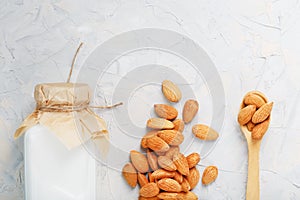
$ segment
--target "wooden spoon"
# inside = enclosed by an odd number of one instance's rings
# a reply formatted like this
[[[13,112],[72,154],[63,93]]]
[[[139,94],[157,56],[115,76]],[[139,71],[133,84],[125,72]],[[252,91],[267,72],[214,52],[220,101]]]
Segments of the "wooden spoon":
[[[261,140],[253,140],[251,136],[251,132],[247,130],[247,126],[240,126],[241,130],[243,133],[247,141],[248,145],[248,176],[247,185],[246,196],[246,200],[259,200],[260,198],[260,192],[259,173],[259,154],[260,150]]]

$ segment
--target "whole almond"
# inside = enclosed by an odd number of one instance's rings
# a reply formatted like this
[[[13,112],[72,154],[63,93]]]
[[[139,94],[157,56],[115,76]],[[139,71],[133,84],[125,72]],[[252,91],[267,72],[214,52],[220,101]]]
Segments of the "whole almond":
[[[147,159],[150,166],[153,171],[157,170],[158,169],[157,156],[153,153],[155,152],[151,152],[148,148],[147,153]]]
[[[141,147],[146,148],[148,148],[147,143],[147,138],[149,138],[155,135],[157,135],[157,131],[156,130],[152,130],[152,131],[147,132],[144,136],[141,141]]]
[[[157,196],[153,197],[145,197],[139,196],[139,200],[160,200]]]
[[[204,171],[202,177],[202,183],[205,185],[207,185],[215,181],[218,175],[218,170],[216,166],[208,166]]]
[[[251,131],[252,131],[255,126],[255,124],[251,121],[249,121],[246,125],[248,130]]]
[[[152,118],[147,121],[147,127],[155,129],[172,129],[174,128],[174,124],[170,121],[162,118]]]
[[[162,83],[162,91],[164,95],[169,101],[173,102],[177,102],[181,99],[182,95],[180,90],[177,85],[176,85],[172,82],[169,80],[164,80]]]
[[[249,105],[241,109],[238,115],[238,121],[240,125],[244,125],[248,123],[249,122],[256,111],[256,106],[254,105]]]
[[[252,122],[256,124],[262,122],[267,119],[270,115],[273,105],[273,102],[269,102],[271,103],[267,103],[262,106],[256,111],[252,117]]]
[[[186,178],[183,178],[183,180],[181,184],[181,187],[183,192],[187,192],[192,189],[190,185],[190,184]]]
[[[168,178],[164,178],[162,179],[157,182],[157,186],[162,190],[169,192],[181,192],[181,186],[178,182],[173,179]]]
[[[183,112],[183,120],[185,124],[186,122],[186,124],[192,121],[196,114],[197,114],[199,107],[199,105],[197,101],[195,100],[189,99],[191,100],[187,100],[184,105]]]
[[[171,172],[163,169],[159,169],[155,171],[151,174],[151,178],[155,180],[158,180],[164,178],[173,178],[175,176],[175,172]]]
[[[179,183],[181,184],[183,182],[183,178],[182,174],[177,171],[176,171],[174,176],[174,180],[175,180]]]
[[[256,125],[255,126],[253,129],[251,134],[252,138],[252,139],[257,140],[263,139],[262,138],[268,129],[270,122],[270,118],[266,119],[268,120],[263,121],[263,122]]]
[[[153,136],[149,138],[147,138],[147,142],[146,143],[147,147],[153,150],[153,151],[164,152],[168,151],[169,150],[169,146],[164,140],[157,136]]]
[[[173,159],[173,157],[174,155],[179,153],[180,151],[180,150],[179,146],[171,146],[169,150],[165,153],[165,156],[170,157],[168,158]]]
[[[260,96],[256,94],[253,93],[249,93],[245,95],[244,99],[244,103],[247,105],[255,105],[257,109],[258,108],[259,108],[266,103],[264,99]]]
[[[169,120],[172,120],[176,118],[178,114],[178,111],[173,107],[169,105],[163,104],[155,104],[154,107],[154,109],[157,115],[162,118]]]
[[[134,167],[131,163],[127,163],[123,168],[122,170],[122,174],[124,178],[128,184],[129,185],[133,188],[136,187],[137,181],[137,173]]]
[[[251,91],[246,94],[247,95],[248,94],[252,94],[256,95],[260,97],[264,100],[265,103],[269,102],[268,101],[267,97],[261,92],[256,90],[252,91]]]
[[[166,200],[198,200],[198,199],[197,195],[192,192],[189,191],[187,192],[174,193],[168,192],[162,192],[157,196],[159,199]]]
[[[171,171],[176,171],[177,169],[176,165],[175,165],[171,159],[166,156],[159,156],[158,159],[158,163],[160,167],[166,170]]]
[[[183,132],[185,126],[184,121],[180,119],[177,119],[173,121],[174,127],[173,131],[174,130],[178,130],[177,131]]]
[[[141,186],[139,187],[142,187],[150,182],[148,180],[147,178],[144,174],[138,173],[138,177],[137,175],[139,185]]]
[[[130,152],[130,156],[132,163],[136,170],[142,173],[145,173],[149,171],[149,167],[147,159],[145,155],[137,151],[133,150],[131,151]]]
[[[183,142],[184,138],[183,134],[181,132],[174,130],[162,130],[157,132],[157,136],[163,139],[166,143],[170,145],[177,146],[181,144]]]
[[[208,126],[203,124],[197,124],[193,126],[192,129],[193,134],[198,138],[202,140],[216,140],[219,136],[219,135],[215,130]]]
[[[176,166],[178,171],[183,175],[187,176],[189,173],[189,166],[186,158],[183,154],[179,153],[173,156],[173,161]]]
[[[200,179],[200,174],[198,170],[197,171],[196,167],[194,167],[190,169],[189,173],[190,174],[186,177],[188,182],[189,182],[191,190],[192,189],[194,189],[198,183]]]
[[[140,193],[140,196],[145,197],[154,197],[158,195],[159,193],[159,189],[156,183],[149,183],[145,185],[140,189],[139,195]]]
[[[193,168],[194,167],[199,163],[200,159],[200,155],[197,153],[192,153],[186,157],[189,167],[189,168]]]

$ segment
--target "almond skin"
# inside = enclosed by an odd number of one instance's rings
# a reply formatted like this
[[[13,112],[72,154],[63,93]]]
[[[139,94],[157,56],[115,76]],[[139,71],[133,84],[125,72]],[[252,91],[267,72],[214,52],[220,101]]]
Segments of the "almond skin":
[[[177,85],[175,85],[172,81],[168,80],[164,80],[162,83],[162,91],[164,95],[169,101],[173,102],[177,102],[181,99],[182,95],[180,90]]]
[[[144,174],[138,173],[137,178],[138,178],[138,182],[140,186],[141,187],[142,187],[150,182],[148,180],[147,178]]]
[[[174,127],[173,131],[174,130],[178,130],[177,131],[183,132],[185,126],[184,121],[180,119],[177,119],[173,121]]]
[[[144,136],[141,141],[141,147],[146,149],[147,147],[148,149],[147,142],[147,138],[149,138],[153,136],[157,135],[157,131],[156,130],[152,130],[152,131],[147,132]]]
[[[186,178],[183,178],[183,180],[181,184],[181,187],[183,192],[187,192],[192,189],[190,185],[190,184]]]
[[[158,180],[164,178],[173,178],[175,176],[175,172],[171,172],[163,169],[159,169],[155,171],[151,174],[151,178],[155,180]]]
[[[266,103],[264,99],[260,96],[256,94],[253,93],[249,93],[245,95],[244,99],[244,103],[247,105],[255,105],[257,109],[258,108],[259,108]]]
[[[273,102],[270,102],[265,104],[256,111],[252,117],[252,122],[256,124],[259,123],[263,122],[265,120],[269,117],[273,106]]]
[[[141,173],[145,173],[149,171],[149,167],[147,159],[145,155],[137,151],[133,150],[131,151],[130,152],[130,156],[132,163],[136,170],[140,172]]]
[[[158,169],[157,156],[153,153],[155,152],[151,152],[148,148],[147,153],[147,159],[150,166],[153,171],[157,170]]]
[[[178,114],[178,111],[173,107],[169,105],[165,104],[155,104],[154,107],[154,109],[157,115],[162,118],[169,120],[172,120],[176,118]]]
[[[214,130],[206,125],[202,124],[197,124],[193,126],[192,129],[193,134],[198,138],[202,140],[216,140],[219,136],[219,134]]]
[[[181,186],[178,182],[173,179],[167,178],[166,178],[159,180],[157,183],[158,187],[162,190],[169,192],[181,192]]]
[[[140,189],[139,195],[140,193],[140,196],[145,197],[154,197],[158,195],[159,193],[159,189],[156,183],[149,183],[145,185]]]
[[[192,121],[196,114],[197,114],[199,107],[199,105],[197,101],[195,100],[190,99],[185,102],[183,110],[183,115],[182,113],[184,123],[186,124]]]
[[[153,150],[153,151],[164,152],[168,151],[170,147],[169,146],[164,140],[157,136],[153,136],[149,138],[147,138],[147,142],[146,144],[148,147],[149,148]]]
[[[165,156],[170,157],[168,158],[173,159],[174,155],[179,153],[180,151],[180,150],[179,146],[171,146],[169,150],[165,153]]]
[[[186,192],[174,193],[166,192],[162,192],[157,196],[159,199],[166,200],[198,200],[198,199],[197,195],[192,192],[188,191],[190,192],[184,193]]]
[[[157,132],[157,136],[163,139],[166,143],[170,145],[177,146],[181,144],[183,142],[184,138],[183,134],[181,132],[174,130],[162,130]]]
[[[123,168],[122,170],[122,174],[124,178],[130,187],[135,188],[137,184],[137,173],[134,167],[131,163],[127,163]]]
[[[255,126],[253,129],[251,134],[252,138],[252,139],[257,140],[263,139],[262,138],[268,129],[270,122],[270,118],[269,118],[263,122],[256,125]]]
[[[179,153],[173,156],[173,161],[176,166],[178,171],[183,175],[187,176],[189,173],[189,166],[186,158],[183,154]]]
[[[172,129],[174,128],[174,124],[170,121],[162,118],[152,118],[147,121],[147,127],[154,129]]]
[[[202,177],[202,183],[205,185],[207,185],[215,181],[218,175],[218,170],[216,166],[208,166],[204,171]]]
[[[244,125],[248,123],[249,122],[256,111],[256,106],[254,105],[249,105],[241,109],[238,115],[238,120],[239,124],[243,126]]]
[[[193,168],[194,167],[199,163],[200,159],[200,155],[197,153],[192,153],[186,157],[189,167],[189,168]]]
[[[191,190],[195,188],[198,183],[200,179],[200,174],[198,170],[194,167],[190,169],[189,174],[186,178],[187,178],[187,180],[189,183]]]
[[[160,167],[166,170],[171,171],[176,171],[177,169],[176,165],[175,165],[171,159],[166,156],[159,156],[158,159],[158,163]]]

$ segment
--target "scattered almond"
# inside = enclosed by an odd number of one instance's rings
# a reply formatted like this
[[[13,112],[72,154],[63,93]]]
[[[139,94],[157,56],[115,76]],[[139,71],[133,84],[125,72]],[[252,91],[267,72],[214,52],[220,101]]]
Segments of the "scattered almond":
[[[150,166],[153,171],[157,170],[158,169],[157,156],[152,152],[148,149],[147,152],[147,159]]]
[[[183,112],[183,120],[185,124],[186,124],[192,121],[196,114],[197,114],[199,107],[199,105],[197,101],[195,100],[189,99],[191,100],[187,100],[184,105]]]
[[[173,122],[174,126],[174,129],[172,130],[176,130],[182,132],[183,132],[185,125],[183,120],[179,119],[175,119]]]
[[[144,174],[138,173],[137,178],[138,178],[138,182],[140,186],[141,187],[142,187],[150,182],[148,180],[147,178]]]
[[[200,179],[200,174],[198,170],[194,167],[190,169],[189,173],[190,174],[186,177],[188,182],[189,182],[191,190],[192,189],[194,189],[198,183]]]
[[[155,104],[154,107],[154,109],[157,115],[162,118],[169,120],[172,120],[176,118],[178,114],[178,111],[173,107],[169,105],[163,104]]]
[[[140,189],[139,195],[140,193],[140,196],[145,197],[154,197],[158,195],[159,193],[159,189],[156,183],[149,183],[145,185]]]
[[[166,170],[171,171],[176,171],[177,169],[176,165],[173,162],[169,157],[165,156],[159,156],[158,159],[158,163],[160,167]]]
[[[238,121],[240,125],[244,125],[248,123],[249,122],[256,111],[256,106],[254,105],[249,105],[241,109],[238,115]]]
[[[164,152],[168,151],[169,150],[169,146],[164,140],[157,136],[153,136],[149,138],[147,138],[146,146],[147,144],[148,148],[152,149],[153,151]]]
[[[145,155],[137,151],[133,150],[131,151],[130,152],[130,156],[132,163],[136,170],[142,173],[145,173],[149,171],[149,167],[147,159]]]
[[[174,171],[172,172],[162,169],[157,169],[159,170],[154,171],[151,176],[153,178],[151,179],[158,180],[164,178],[173,178],[175,176],[175,172]]]
[[[180,90],[177,85],[176,85],[172,82],[169,80],[164,80],[162,83],[162,91],[164,95],[169,101],[173,102],[177,102],[181,99],[182,95]]]
[[[208,166],[204,171],[202,177],[202,183],[205,185],[207,185],[215,181],[218,175],[218,170],[216,166]]]
[[[133,188],[136,187],[137,181],[137,173],[134,167],[131,163],[127,163],[123,168],[122,170],[122,174],[124,178],[128,184],[129,185]]]
[[[269,102],[271,103],[267,103],[262,106],[256,111],[252,117],[252,122],[256,124],[262,122],[267,119],[270,115],[273,105],[273,102]]]
[[[149,138],[155,135],[157,135],[157,131],[155,130],[151,130],[153,131],[150,131],[144,135],[144,136],[141,141],[141,147],[146,148],[148,148],[147,143],[147,138]]]
[[[197,124],[193,126],[192,129],[193,134],[198,138],[202,140],[216,140],[219,136],[219,134],[214,130],[206,125],[202,124]]]
[[[179,153],[180,151],[180,150],[179,146],[171,146],[169,150],[165,153],[165,156],[170,157],[168,158],[173,159],[173,157],[174,155]]]
[[[254,127],[252,131],[252,135],[251,133],[252,139],[257,140],[263,139],[262,138],[268,129],[270,122],[270,118],[266,119],[268,120],[263,121],[263,122],[256,125]]]
[[[173,156],[173,161],[176,166],[178,171],[183,175],[187,176],[189,173],[189,166],[186,158],[183,154],[179,153]]]
[[[162,118],[152,118],[147,121],[147,127],[155,129],[172,129],[174,128],[174,124],[170,121]]]
[[[158,136],[163,139],[166,143],[170,145],[177,146],[181,144],[183,142],[184,138],[183,134],[181,132],[174,130],[162,130],[157,132],[157,136]]]
[[[157,183],[158,187],[163,190],[169,192],[181,192],[181,186],[178,182],[173,179],[168,178],[164,178],[160,180]]]
[[[200,159],[200,155],[197,153],[191,153],[190,155],[186,157],[189,167],[189,168],[193,168],[194,167],[199,163]]]
[[[157,197],[160,199],[165,200],[198,200],[198,199],[197,195],[192,192],[188,191],[190,192],[185,193],[185,192],[176,193],[164,192],[160,193]]]

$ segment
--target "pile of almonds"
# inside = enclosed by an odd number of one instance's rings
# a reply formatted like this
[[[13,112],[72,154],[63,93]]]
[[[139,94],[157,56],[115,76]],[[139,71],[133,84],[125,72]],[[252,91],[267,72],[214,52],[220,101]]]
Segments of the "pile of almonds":
[[[264,94],[258,91],[252,91],[250,92],[249,92],[244,96],[240,111],[238,115],[238,121],[241,126],[247,126],[247,128],[251,133],[252,139],[257,140],[263,139],[262,138],[268,129],[270,122],[270,116],[273,105],[273,102],[268,102],[268,101]]]
[[[199,106],[197,100],[187,100],[183,108],[182,119],[176,119],[178,115],[178,111],[172,106],[164,104],[154,104],[154,110],[159,118],[152,118],[147,121],[147,127],[153,129],[144,136],[141,141],[141,147],[145,149],[146,155],[135,150],[130,151],[130,157],[131,161],[124,166],[122,172],[123,176],[129,185],[134,188],[138,183],[140,187],[139,196],[139,200],[152,200],[163,199],[174,200],[179,199],[198,200],[198,196],[190,191],[195,188],[200,179],[200,174],[196,166],[200,160],[200,155],[197,153],[192,153],[185,157],[180,151],[179,145],[183,142],[184,138],[183,131],[186,124],[192,121],[198,111]],[[162,82],[162,91],[165,97],[171,102],[178,102],[182,96],[180,89],[172,81],[166,80]],[[203,124],[195,124],[192,129],[193,134],[198,138],[202,140],[214,140],[218,138],[218,133],[211,128]],[[202,184],[207,185],[215,181],[218,175],[218,169],[214,166],[209,166],[204,171],[202,177]]]

